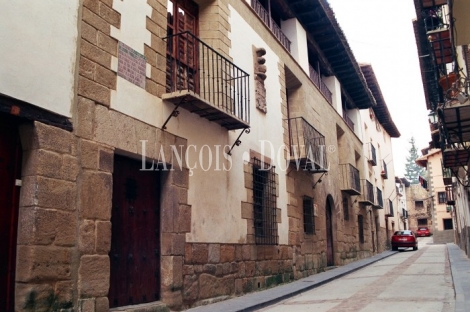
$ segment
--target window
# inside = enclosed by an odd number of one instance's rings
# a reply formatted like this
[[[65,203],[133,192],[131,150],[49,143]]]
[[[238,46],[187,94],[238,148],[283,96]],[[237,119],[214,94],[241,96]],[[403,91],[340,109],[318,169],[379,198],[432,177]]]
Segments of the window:
[[[363,217],[364,216],[360,215],[358,217],[358,225],[359,237],[359,241],[360,243],[364,243],[364,234],[363,221]]]
[[[276,192],[275,171],[275,167],[265,163],[256,158],[253,158],[253,188],[254,210],[255,243],[263,245],[275,245],[278,243],[278,239],[276,215]]]
[[[443,219],[444,230],[449,230],[453,229],[453,224],[452,219]]]
[[[415,201],[415,209],[420,209],[424,208],[424,204],[423,201]]]
[[[438,203],[441,204],[445,204],[446,202],[446,193],[444,192],[438,192]]]
[[[420,218],[422,219],[417,219],[417,222],[418,226],[426,226],[427,224],[427,218]]]
[[[349,201],[347,197],[345,197],[347,196],[343,197],[343,201],[342,202],[343,208],[344,220],[349,220]]]
[[[314,215],[313,198],[304,195],[303,200],[303,206],[304,226],[304,232],[307,234],[314,234],[315,226],[314,219]]]

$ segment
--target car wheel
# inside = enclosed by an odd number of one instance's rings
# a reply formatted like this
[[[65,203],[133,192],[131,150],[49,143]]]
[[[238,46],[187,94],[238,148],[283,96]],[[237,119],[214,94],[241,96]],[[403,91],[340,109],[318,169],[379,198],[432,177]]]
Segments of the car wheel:
[[[396,246],[392,246],[392,251],[398,251],[398,247]]]
[[[416,245],[414,248],[413,246],[413,251],[419,250],[418,249],[418,247]]]

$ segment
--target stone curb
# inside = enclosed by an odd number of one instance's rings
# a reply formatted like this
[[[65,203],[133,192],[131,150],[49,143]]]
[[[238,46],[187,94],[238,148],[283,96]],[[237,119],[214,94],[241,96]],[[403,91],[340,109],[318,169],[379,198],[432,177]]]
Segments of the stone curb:
[[[397,251],[386,251],[371,257],[356,261],[338,268],[317,274],[286,284],[281,285],[270,289],[252,293],[238,297],[204,306],[201,306],[187,310],[190,312],[217,312],[222,311],[226,312],[245,311],[254,311],[281,301],[301,293],[317,287],[336,279],[351,273],[390,256],[397,253]]]
[[[449,259],[452,278],[454,287],[455,295],[455,311],[462,312],[468,311],[470,304],[470,281],[469,277],[470,273],[470,259],[466,256],[465,252],[453,243],[447,243],[447,247]]]

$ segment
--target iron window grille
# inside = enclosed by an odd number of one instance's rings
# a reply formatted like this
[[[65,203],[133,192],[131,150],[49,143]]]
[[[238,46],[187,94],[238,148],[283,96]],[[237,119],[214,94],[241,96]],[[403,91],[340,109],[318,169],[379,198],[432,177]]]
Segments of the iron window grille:
[[[275,167],[265,163],[256,158],[253,158],[253,189],[254,211],[254,224],[255,240],[256,244],[265,245],[274,245],[278,244],[278,234],[276,212],[276,192]]]
[[[363,221],[363,217],[362,215],[358,215],[358,221],[359,241],[360,243],[364,243],[364,232]]]
[[[347,197],[343,197],[343,201],[342,202],[343,208],[344,220],[349,220],[349,201]]]
[[[445,204],[446,202],[446,193],[444,192],[438,192],[438,200],[439,204]]]
[[[307,234],[314,234],[315,229],[314,212],[313,198],[304,195],[303,200],[303,206],[304,226],[304,232]]]
[[[424,204],[423,201],[415,201],[415,209],[420,209],[424,208]]]

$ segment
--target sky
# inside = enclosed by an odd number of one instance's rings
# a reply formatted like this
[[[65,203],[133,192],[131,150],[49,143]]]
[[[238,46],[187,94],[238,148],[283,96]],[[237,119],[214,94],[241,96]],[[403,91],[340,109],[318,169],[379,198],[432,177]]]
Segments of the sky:
[[[400,138],[392,140],[392,144],[396,176],[404,176],[405,170],[406,158],[409,154],[410,145],[409,141],[412,136],[415,138],[418,151],[428,146],[431,139],[419,64],[418,54],[412,24],[412,20],[416,18],[416,14],[412,0],[396,0],[391,7],[390,2],[383,0],[328,0],[356,58],[359,63],[368,63],[372,65],[386,103],[393,119],[401,134]]]

